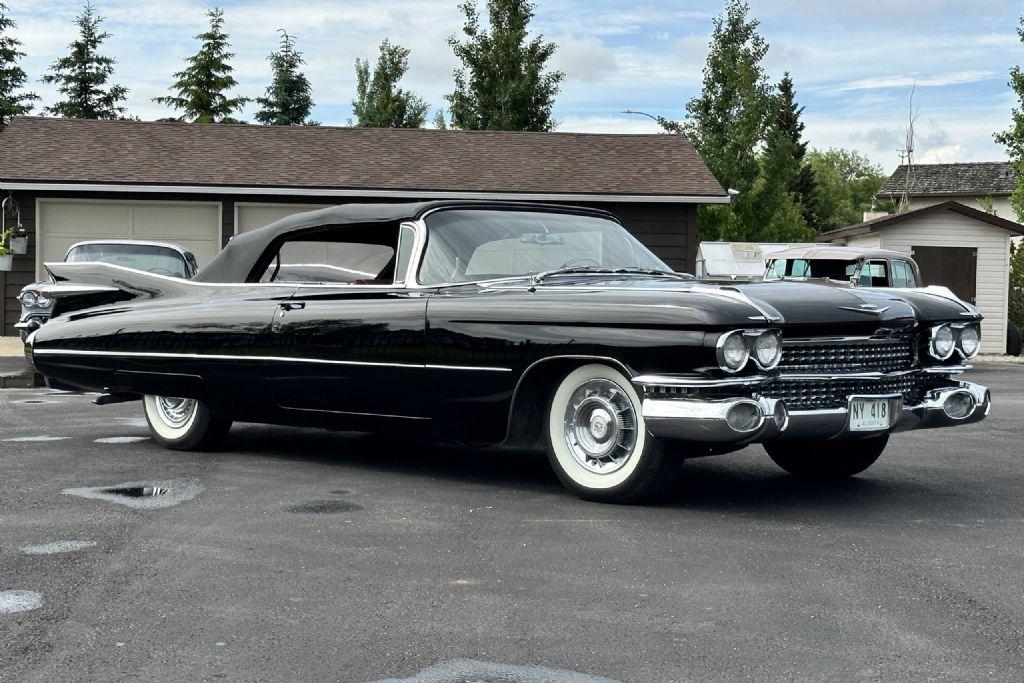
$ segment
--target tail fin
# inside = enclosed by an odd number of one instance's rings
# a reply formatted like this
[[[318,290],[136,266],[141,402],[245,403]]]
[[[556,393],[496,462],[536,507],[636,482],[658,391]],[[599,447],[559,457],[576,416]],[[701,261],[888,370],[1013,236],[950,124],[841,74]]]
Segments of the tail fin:
[[[165,296],[171,296],[184,292],[188,286],[187,281],[177,278],[106,263],[94,262],[63,262],[59,263],[46,263],[45,267],[57,285],[50,285],[55,298],[61,298],[61,290],[70,295],[75,290],[80,291],[92,287],[94,292],[107,291],[119,291],[129,295],[133,298],[155,298]],[[74,289],[67,286],[74,283]]]

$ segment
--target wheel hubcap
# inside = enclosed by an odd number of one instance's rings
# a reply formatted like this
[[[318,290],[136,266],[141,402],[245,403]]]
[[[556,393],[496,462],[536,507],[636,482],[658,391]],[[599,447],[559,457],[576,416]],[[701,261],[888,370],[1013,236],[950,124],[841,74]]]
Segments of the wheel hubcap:
[[[167,426],[174,428],[179,428],[186,424],[192,416],[195,411],[197,403],[195,399],[178,398],[170,397],[156,397],[156,403],[157,411],[160,418]]]
[[[632,455],[637,440],[637,415],[631,400],[624,390],[612,381],[601,379],[594,379],[586,382],[574,391],[568,403],[564,417],[564,432],[566,444],[576,462],[590,472],[608,474],[622,468]]]

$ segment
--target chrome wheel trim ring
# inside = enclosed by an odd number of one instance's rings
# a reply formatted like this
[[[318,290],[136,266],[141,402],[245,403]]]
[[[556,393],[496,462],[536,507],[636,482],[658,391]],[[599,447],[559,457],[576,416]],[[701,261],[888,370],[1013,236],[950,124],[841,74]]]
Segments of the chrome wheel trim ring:
[[[194,416],[198,403],[195,399],[158,396],[155,401],[157,415],[166,426],[176,430],[185,426]]]
[[[563,421],[565,443],[574,460],[587,471],[597,474],[610,474],[622,468],[634,454],[637,440],[637,417],[636,410],[628,394],[616,383],[607,379],[599,378],[586,381],[573,391],[565,410]]]

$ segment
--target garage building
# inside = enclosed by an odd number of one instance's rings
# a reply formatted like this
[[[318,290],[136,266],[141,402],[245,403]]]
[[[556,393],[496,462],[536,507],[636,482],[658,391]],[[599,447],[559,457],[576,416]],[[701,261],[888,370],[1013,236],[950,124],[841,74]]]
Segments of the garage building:
[[[105,238],[126,238],[170,241],[192,250],[201,267],[217,253],[232,235],[263,226],[289,214],[347,202],[414,201],[443,198],[525,200],[593,206],[615,212],[627,228],[674,269],[692,271],[695,263],[697,206],[730,200],[691,145],[683,136],[455,131],[444,130],[274,126],[80,120],[20,116],[0,136],[0,191],[14,201],[30,240],[27,254],[15,257],[13,271],[0,274],[4,303],[0,310],[0,331],[12,336],[20,311],[16,297],[22,287],[43,276],[43,262],[62,260],[68,247],[78,240]],[[9,226],[16,214],[8,211],[6,217]]]
[[[1011,238],[1024,234],[1024,226],[954,201],[948,201],[909,212],[887,215],[820,235],[816,241],[854,247],[888,249],[910,255],[919,265],[925,285],[946,286],[962,299],[978,306],[985,317],[982,323],[982,344],[984,353],[1005,353],[1007,335],[1010,245]]]

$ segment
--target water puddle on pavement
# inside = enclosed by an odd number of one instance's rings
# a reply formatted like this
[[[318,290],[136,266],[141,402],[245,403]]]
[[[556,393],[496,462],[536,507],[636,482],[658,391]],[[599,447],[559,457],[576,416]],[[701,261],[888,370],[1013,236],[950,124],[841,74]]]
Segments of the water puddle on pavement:
[[[66,553],[73,552],[98,545],[94,541],[72,540],[63,540],[37,545],[28,545],[18,548],[22,553],[28,555],[44,555]]]
[[[171,481],[143,481],[127,482],[110,486],[86,487],[63,489],[62,494],[114,503],[137,509],[157,509],[171,507],[192,499],[203,490],[196,480],[173,480]]]
[[[42,596],[38,593],[26,590],[8,590],[6,591],[0,591],[0,614],[10,614],[24,612],[36,609],[42,606],[43,603]]]
[[[373,683],[620,683],[612,679],[593,676],[574,671],[537,666],[528,666],[512,665],[472,660],[452,660],[435,664],[408,678],[394,679],[384,679]]]
[[[95,439],[93,443],[110,444],[131,444],[146,441],[150,438],[146,436],[116,436],[114,437],[104,437]]]

